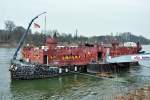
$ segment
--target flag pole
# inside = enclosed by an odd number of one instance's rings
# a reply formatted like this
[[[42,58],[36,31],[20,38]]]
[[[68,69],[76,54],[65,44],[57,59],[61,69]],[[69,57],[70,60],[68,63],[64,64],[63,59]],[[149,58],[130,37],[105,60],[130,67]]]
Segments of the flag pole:
[[[45,18],[44,29],[46,35],[46,16],[45,14]]]

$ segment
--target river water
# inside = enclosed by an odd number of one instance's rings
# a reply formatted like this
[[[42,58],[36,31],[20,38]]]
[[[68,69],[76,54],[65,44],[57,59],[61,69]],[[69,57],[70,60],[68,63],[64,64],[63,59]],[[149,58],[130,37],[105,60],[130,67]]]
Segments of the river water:
[[[114,99],[116,95],[124,94],[128,92],[128,90],[143,86],[149,84],[150,84],[150,67],[146,66],[133,66],[128,70],[119,74],[116,74],[114,78],[98,78],[90,76],[76,74],[72,74],[68,75],[45,79],[31,80],[15,80],[15,81],[10,79],[10,75],[9,71],[10,61],[15,50],[16,49],[10,48],[0,48],[0,100],[112,100]],[[150,53],[150,45],[148,46],[143,46],[143,50],[149,51]]]

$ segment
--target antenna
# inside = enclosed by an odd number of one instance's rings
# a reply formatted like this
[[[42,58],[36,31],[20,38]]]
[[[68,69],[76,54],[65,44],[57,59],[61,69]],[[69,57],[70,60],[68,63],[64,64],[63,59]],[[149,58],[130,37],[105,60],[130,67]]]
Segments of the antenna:
[[[75,37],[77,38],[78,36],[78,30],[76,29]]]

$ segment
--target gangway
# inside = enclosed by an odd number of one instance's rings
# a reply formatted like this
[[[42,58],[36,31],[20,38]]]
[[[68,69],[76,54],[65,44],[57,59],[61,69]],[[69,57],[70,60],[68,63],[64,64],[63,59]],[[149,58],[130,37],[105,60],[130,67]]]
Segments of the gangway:
[[[149,62],[150,60],[150,53],[142,53],[144,54],[139,54],[125,55],[115,57],[107,56],[106,58],[106,62],[109,63],[121,63],[130,62],[128,63],[132,62],[130,63],[134,62],[137,62],[141,65],[148,66],[150,65],[148,65],[140,62],[147,61]]]

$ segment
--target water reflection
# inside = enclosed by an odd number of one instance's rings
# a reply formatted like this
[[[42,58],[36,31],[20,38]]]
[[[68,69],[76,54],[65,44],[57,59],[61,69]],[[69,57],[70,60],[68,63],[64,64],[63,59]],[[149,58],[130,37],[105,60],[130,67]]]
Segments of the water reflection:
[[[24,100],[26,99],[30,99],[31,97],[36,98],[54,98],[61,98],[62,96],[71,95],[71,92],[80,89],[81,86],[85,85],[85,86],[89,84],[90,82],[94,81],[92,77],[91,79],[86,76],[76,75],[68,75],[70,76],[65,76],[52,78],[39,80],[24,80],[22,81],[18,80],[12,81],[11,86],[11,93],[13,94],[13,98],[18,98],[18,99],[23,97]],[[96,78],[95,80],[97,80]]]
[[[13,98],[17,99],[30,100],[38,99],[51,100],[63,99],[68,100],[72,99],[75,100],[79,99],[84,100],[91,100],[91,98],[95,98],[96,100],[101,99],[111,99],[115,97],[116,95],[120,94],[124,94],[128,91],[141,85],[141,84],[145,84],[143,80],[145,80],[146,79],[136,76],[134,76],[128,77],[126,73],[118,75],[114,78],[108,79],[109,78],[103,79],[97,78],[81,75],[71,74],[73,75],[58,77],[53,78],[38,80],[28,80],[18,81],[16,80],[11,82],[11,92],[13,96]]]

